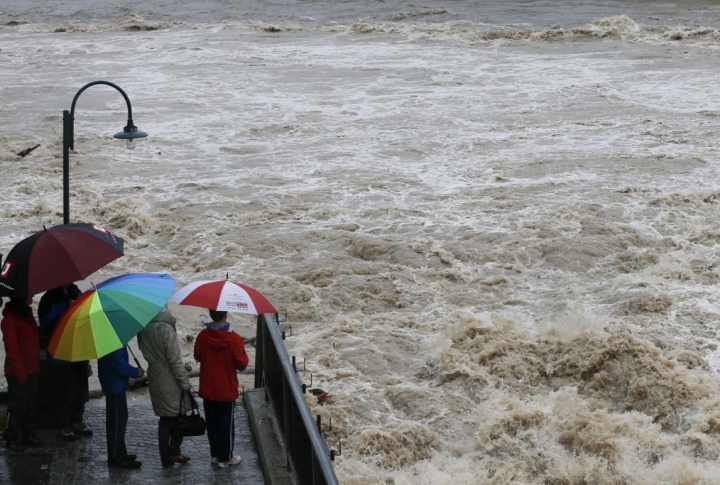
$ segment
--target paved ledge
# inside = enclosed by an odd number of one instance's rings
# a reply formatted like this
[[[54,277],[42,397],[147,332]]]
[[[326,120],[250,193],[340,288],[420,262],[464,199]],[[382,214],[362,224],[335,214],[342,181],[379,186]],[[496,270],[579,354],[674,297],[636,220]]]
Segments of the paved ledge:
[[[129,418],[126,439],[129,452],[136,453],[143,466],[138,470],[123,470],[108,467],[106,459],[105,410],[104,399],[92,400],[86,406],[85,420],[95,431],[94,436],[71,442],[65,442],[58,439],[54,430],[40,430],[40,436],[48,445],[43,448],[30,448],[22,453],[13,453],[0,446],[0,485],[93,485],[97,484],[158,485],[228,485],[233,484],[264,485],[263,474],[248,423],[248,414],[245,407],[239,403],[236,407],[235,421],[236,429],[235,454],[239,454],[243,460],[240,465],[226,468],[220,468],[211,464],[207,436],[186,437],[182,446],[183,453],[192,459],[189,463],[165,468],[161,466],[157,444],[157,418],[153,413],[150,400],[146,398],[135,398],[132,393],[128,393]],[[5,410],[0,407],[0,412],[4,421]]]
[[[266,485],[298,485],[288,466],[284,443],[280,436],[278,425],[270,404],[265,397],[265,389],[247,389],[242,396],[247,410],[248,422],[253,435],[256,439],[257,455]]]

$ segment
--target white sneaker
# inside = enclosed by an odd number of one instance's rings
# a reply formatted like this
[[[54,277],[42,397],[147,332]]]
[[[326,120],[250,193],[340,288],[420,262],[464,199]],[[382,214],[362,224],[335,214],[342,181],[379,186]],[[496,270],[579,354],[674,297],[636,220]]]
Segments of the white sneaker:
[[[232,456],[230,460],[226,462],[219,462],[217,463],[219,467],[224,468],[229,466],[234,465],[240,464],[242,460],[240,456]]]
[[[211,457],[211,463],[213,464],[217,464],[218,462],[218,458],[216,457]]]

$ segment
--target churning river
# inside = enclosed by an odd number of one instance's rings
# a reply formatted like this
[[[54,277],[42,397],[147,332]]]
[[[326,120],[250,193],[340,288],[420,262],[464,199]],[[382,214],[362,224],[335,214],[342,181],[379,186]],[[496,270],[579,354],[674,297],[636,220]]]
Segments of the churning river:
[[[720,5],[710,1],[359,1],[148,1],[126,8],[112,1],[1,1],[0,8],[0,253],[36,230],[62,222],[62,113],[82,86],[97,79],[117,83],[131,99],[135,124],[150,135],[132,152],[111,138],[127,121],[125,100],[108,86],[94,86],[79,96],[75,113],[75,150],[70,155],[71,220],[97,223],[125,238],[125,256],[80,284],[81,288],[122,272],[155,271],[171,273],[179,282],[230,277],[259,289],[287,316],[287,350],[305,364],[301,379],[333,395],[323,407],[307,395],[314,413],[333,419],[328,444],[343,447],[334,467],[342,484],[498,484],[717,484],[720,476],[719,294],[720,198]],[[186,359],[204,316],[200,310],[173,306]],[[254,333],[253,319],[234,315],[232,327],[244,335]],[[16,154],[39,144],[24,158]]]

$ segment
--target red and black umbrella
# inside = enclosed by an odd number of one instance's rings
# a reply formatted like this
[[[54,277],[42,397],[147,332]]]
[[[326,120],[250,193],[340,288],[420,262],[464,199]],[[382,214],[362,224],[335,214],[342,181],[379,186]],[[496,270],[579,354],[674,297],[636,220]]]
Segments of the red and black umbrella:
[[[84,279],[94,272],[123,255],[123,239],[96,225],[84,223],[73,223],[54,226],[34,234],[18,243],[9,253],[0,272],[0,296],[32,296],[47,290]]]

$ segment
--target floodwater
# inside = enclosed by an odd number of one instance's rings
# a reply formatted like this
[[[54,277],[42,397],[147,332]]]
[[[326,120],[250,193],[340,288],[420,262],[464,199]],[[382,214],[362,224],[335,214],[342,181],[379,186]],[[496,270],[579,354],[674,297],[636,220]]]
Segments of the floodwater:
[[[30,232],[62,222],[62,115],[84,84],[101,79],[120,85],[131,100],[135,124],[150,136],[131,152],[111,137],[125,125],[128,111],[121,95],[108,86],[94,86],[83,92],[75,106],[75,149],[70,156],[71,220],[97,223],[126,239],[126,255],[80,284],[81,288],[122,272],[157,271],[173,274],[179,286],[195,280],[231,277],[261,290],[286,317],[287,348],[301,363],[301,379],[333,395],[323,407],[307,396],[314,413],[333,419],[328,444],[343,447],[334,467],[342,484],[715,484],[720,473],[720,430],[718,252],[720,77],[720,6],[710,1],[432,1],[151,1],[127,7],[103,1],[29,2],[3,0],[0,11],[0,251],[5,253]],[[173,305],[187,361],[204,315],[201,310]],[[253,335],[253,317],[233,315],[233,329]],[[22,159],[17,152],[41,145]]]

